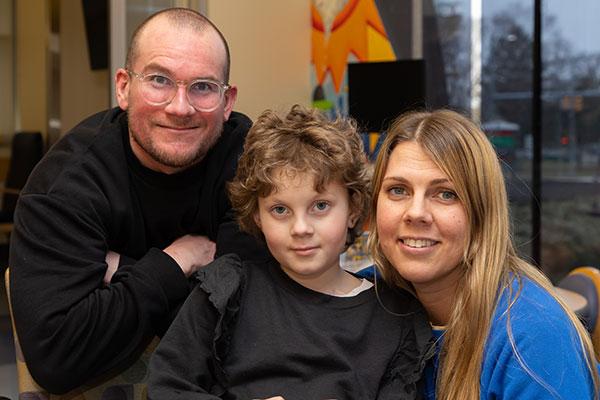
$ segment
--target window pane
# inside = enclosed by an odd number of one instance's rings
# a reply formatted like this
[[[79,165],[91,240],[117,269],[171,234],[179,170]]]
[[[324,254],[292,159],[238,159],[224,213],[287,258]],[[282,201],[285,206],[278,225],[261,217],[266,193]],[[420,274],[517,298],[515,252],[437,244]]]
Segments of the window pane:
[[[461,0],[451,1],[435,0],[432,9],[424,8],[424,53],[429,69],[428,86],[436,91],[436,96],[429,95],[430,107],[446,106],[467,112],[475,119],[479,118],[483,129],[488,135],[502,161],[507,183],[515,243],[522,256],[529,258],[531,253],[531,184],[532,142],[531,129],[532,41],[533,19],[532,2],[493,2],[477,0]],[[436,60],[436,45],[441,53],[441,61]],[[481,21],[476,18],[479,9]],[[474,89],[478,85],[482,87],[480,91]],[[434,37],[431,32],[439,32]],[[477,47],[482,49],[477,55]],[[436,74],[439,69],[442,73]]]
[[[584,265],[598,265],[600,261],[600,191],[600,68],[600,45],[597,18],[600,13],[600,3],[593,0],[580,0],[574,8],[571,3],[558,0],[544,0],[542,33],[543,77],[543,108],[542,217],[542,258],[544,270],[556,281],[574,267]]]
[[[532,250],[531,213],[532,152],[533,148],[532,123],[532,62],[533,2],[486,2],[483,9],[483,41],[482,50],[483,56],[482,79],[482,125],[495,147],[503,165],[509,199],[514,241],[521,256],[530,259]]]

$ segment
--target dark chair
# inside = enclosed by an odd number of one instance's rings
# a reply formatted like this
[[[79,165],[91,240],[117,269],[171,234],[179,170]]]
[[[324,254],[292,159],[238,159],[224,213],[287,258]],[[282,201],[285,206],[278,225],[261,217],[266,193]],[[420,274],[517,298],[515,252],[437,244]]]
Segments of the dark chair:
[[[35,166],[42,158],[44,149],[43,139],[40,132],[19,132],[14,135],[11,145],[11,155],[4,187],[0,189],[2,193],[2,206],[0,209],[0,223],[12,223],[13,219],[13,215],[20,191],[24,186],[31,172]]]
[[[7,238],[4,243],[0,243],[0,271],[4,271],[8,263],[8,239],[13,227],[13,216],[20,191],[24,186],[31,172],[35,166],[42,158],[44,151],[44,144],[42,136],[40,132],[18,132],[13,137],[11,144],[11,154],[6,177],[3,187],[0,187],[1,197],[2,201],[0,209],[0,234],[4,234]]]

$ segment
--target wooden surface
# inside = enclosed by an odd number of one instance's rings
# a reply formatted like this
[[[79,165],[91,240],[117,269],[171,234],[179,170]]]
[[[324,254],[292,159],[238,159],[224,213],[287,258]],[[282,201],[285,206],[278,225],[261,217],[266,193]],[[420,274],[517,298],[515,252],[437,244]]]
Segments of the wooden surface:
[[[583,309],[587,305],[587,301],[584,296],[570,290],[564,289],[556,286],[555,290],[559,297],[570,307],[572,311],[577,312]]]

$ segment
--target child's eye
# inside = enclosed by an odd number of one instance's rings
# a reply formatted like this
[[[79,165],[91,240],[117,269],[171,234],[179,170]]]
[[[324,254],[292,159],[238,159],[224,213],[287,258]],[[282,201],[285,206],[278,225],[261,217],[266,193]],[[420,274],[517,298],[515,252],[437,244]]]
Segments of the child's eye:
[[[314,208],[315,210],[320,212],[325,211],[330,207],[329,203],[325,201],[317,201],[316,203],[315,201]]]
[[[279,204],[279,206],[275,206],[271,208],[271,212],[276,215],[282,215],[286,214],[287,210],[288,209],[284,206],[280,206]]]

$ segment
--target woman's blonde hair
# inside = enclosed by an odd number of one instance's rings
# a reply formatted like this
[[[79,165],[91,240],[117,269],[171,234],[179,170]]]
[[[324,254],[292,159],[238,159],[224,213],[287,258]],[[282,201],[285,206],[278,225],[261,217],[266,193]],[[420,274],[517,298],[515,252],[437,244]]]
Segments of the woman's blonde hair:
[[[351,211],[357,219],[354,227],[349,229],[347,245],[351,244],[362,231],[363,223],[368,211],[370,196],[370,184],[366,158],[361,137],[358,133],[355,121],[350,118],[339,117],[331,121],[320,111],[296,105],[282,118],[270,110],[263,112],[251,128],[246,139],[243,153],[239,160],[235,177],[228,187],[230,200],[237,215],[240,228],[262,239],[262,233],[255,221],[254,216],[258,210],[258,198],[267,196],[278,187],[279,171],[291,175],[305,172],[315,177],[315,189],[320,193],[329,182],[338,181],[348,190]]]
[[[538,269],[517,256],[511,237],[507,194],[501,167],[494,149],[481,129],[466,117],[448,109],[429,112],[411,112],[400,117],[392,124],[380,149],[373,175],[369,248],[376,264],[385,280],[412,291],[412,285],[402,278],[380,249],[376,223],[377,215],[377,199],[392,151],[399,142],[415,141],[431,159],[452,181],[467,215],[468,227],[467,239],[460,268],[462,273],[444,338],[437,381],[437,399],[447,400],[480,398],[480,377],[485,343],[489,333],[491,323],[499,298],[498,294],[507,289],[509,296],[509,310],[519,293],[511,294],[511,281],[525,276],[543,287],[562,307],[576,329],[593,380],[597,398],[599,383],[594,352],[588,333],[573,312],[554,294],[551,283]],[[530,375],[552,393],[551,383],[544,382],[529,369],[524,359],[521,364]],[[512,338],[509,313],[507,324],[508,333],[517,357],[522,360]]]

